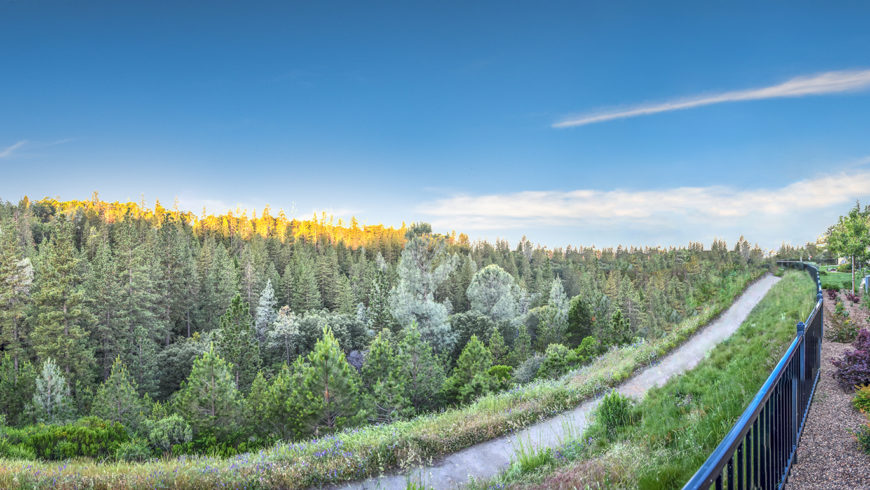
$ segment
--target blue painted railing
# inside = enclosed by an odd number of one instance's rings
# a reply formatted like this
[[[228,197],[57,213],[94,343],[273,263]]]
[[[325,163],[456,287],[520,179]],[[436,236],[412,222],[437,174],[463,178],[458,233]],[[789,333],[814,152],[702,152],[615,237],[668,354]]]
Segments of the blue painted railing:
[[[797,447],[819,374],[823,328],[823,308],[821,285],[818,270],[814,265],[798,261],[777,261],[778,265],[806,270],[817,284],[817,302],[806,321],[797,323],[797,335],[762,387],[728,434],[683,489],[727,488],[732,489],[782,489],[795,456]]]

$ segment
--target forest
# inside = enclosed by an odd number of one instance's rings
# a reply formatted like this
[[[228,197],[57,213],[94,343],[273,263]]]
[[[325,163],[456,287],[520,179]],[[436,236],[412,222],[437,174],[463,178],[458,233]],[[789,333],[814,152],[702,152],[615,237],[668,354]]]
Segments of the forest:
[[[47,460],[84,457],[133,461],[180,454],[235,455],[283,441],[300,441],[370,424],[387,424],[466,405],[484,396],[542,379],[556,378],[619,346],[658,340],[718,298],[718,289],[769,265],[763,250],[742,238],[730,249],[724,241],[667,248],[541,247],[524,238],[512,249],[507,241],[471,242],[465,234],[435,234],[427,223],[416,223],[395,228],[338,222],[324,215],[307,220],[289,219],[282,213],[207,215],[134,203],[103,202],[96,195],[90,200],[61,202],[53,199],[0,203],[0,432],[0,457]],[[806,251],[783,248],[783,256]]]

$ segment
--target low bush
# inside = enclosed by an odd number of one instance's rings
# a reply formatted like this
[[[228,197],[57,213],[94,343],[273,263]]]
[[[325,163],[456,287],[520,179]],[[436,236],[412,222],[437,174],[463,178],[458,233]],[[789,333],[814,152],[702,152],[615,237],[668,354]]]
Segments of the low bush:
[[[604,396],[595,414],[596,420],[601,426],[609,438],[613,438],[619,429],[629,424],[631,420],[631,413],[633,402],[631,399],[621,394],[617,390],[613,390]]]
[[[147,442],[141,439],[133,439],[119,445],[115,452],[115,459],[119,461],[136,462],[146,461],[152,457],[151,449]]]
[[[866,385],[857,389],[853,398],[852,402],[855,409],[863,413],[870,415],[870,385]]]
[[[860,298],[861,297],[856,294],[851,292],[847,292],[846,295],[847,300],[854,304],[856,304],[860,302]]]
[[[854,434],[862,451],[867,454],[870,454],[870,423],[866,423]]]
[[[526,384],[535,379],[540,368],[545,358],[543,355],[538,354],[534,354],[519,365],[513,374],[514,382],[518,384]]]
[[[838,383],[843,389],[848,391],[853,390],[856,386],[860,386],[870,384],[870,332],[862,328],[852,344],[854,349],[845,352],[841,358],[832,360],[833,365],[837,368],[834,376]]]
[[[826,292],[830,300],[836,300],[838,296],[838,291],[833,289],[827,289]]]
[[[830,340],[841,343],[850,343],[854,341],[859,331],[858,327],[851,319],[846,316],[835,314],[829,316],[829,325],[825,332],[826,337]]]
[[[107,421],[94,417],[85,417],[72,424],[60,425],[49,425],[41,424],[28,426],[18,429],[8,428],[4,429],[4,447],[0,447],[4,454],[18,453],[31,454],[37,458],[47,460],[59,460],[78,457],[109,458],[114,456],[118,447],[129,439],[126,429],[120,423]]]

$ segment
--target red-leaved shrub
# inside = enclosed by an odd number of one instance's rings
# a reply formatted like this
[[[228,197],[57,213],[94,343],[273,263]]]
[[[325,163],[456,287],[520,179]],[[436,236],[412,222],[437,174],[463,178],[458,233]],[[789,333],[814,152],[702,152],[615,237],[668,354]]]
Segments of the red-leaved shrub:
[[[833,365],[838,368],[834,376],[840,386],[845,390],[850,391],[859,386],[870,384],[870,332],[866,329],[861,329],[853,343],[854,350],[846,351],[843,356],[839,359],[832,360]]]

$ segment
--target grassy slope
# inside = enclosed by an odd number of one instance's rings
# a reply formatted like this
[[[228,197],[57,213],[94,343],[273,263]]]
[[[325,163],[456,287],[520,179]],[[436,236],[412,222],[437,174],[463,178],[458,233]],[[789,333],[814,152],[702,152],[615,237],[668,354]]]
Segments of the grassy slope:
[[[483,397],[471,405],[387,425],[365,427],[310,441],[278,445],[258,453],[226,459],[203,457],[183,457],[137,464],[121,463],[98,464],[91,461],[71,461],[61,465],[26,461],[0,460],[0,487],[19,485],[35,487],[45,485],[74,488],[85,486],[99,488],[117,488],[174,486],[186,488],[212,488],[221,484],[230,486],[299,488],[364,478],[392,469],[419,464],[529,425],[575,406],[584,400],[627,379],[635,372],[679,345],[728,306],[752,280],[764,271],[735,277],[729,287],[701,312],[678,325],[664,337],[655,341],[613,349],[589,365],[558,380],[536,382],[515,388],[507,392]]]
[[[544,456],[537,455],[537,461],[522,453],[509,470],[492,481],[473,485],[555,488],[635,488],[654,489],[679,488],[692,476],[736,421],[794,338],[796,322],[805,319],[815,303],[814,286],[806,272],[788,272],[753,311],[737,332],[719,346],[694,369],[651,391],[633,410],[633,423],[608,438],[598,423],[593,423],[582,437],[568,442],[563,449]]]

